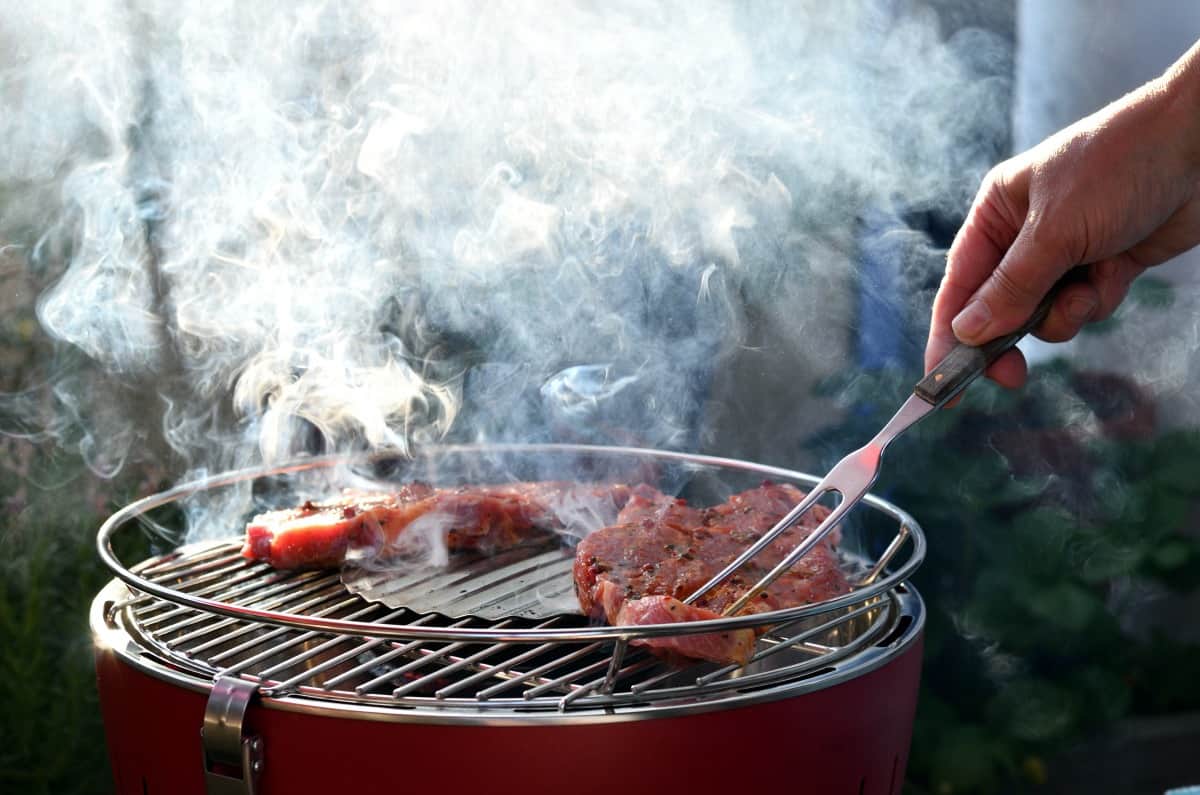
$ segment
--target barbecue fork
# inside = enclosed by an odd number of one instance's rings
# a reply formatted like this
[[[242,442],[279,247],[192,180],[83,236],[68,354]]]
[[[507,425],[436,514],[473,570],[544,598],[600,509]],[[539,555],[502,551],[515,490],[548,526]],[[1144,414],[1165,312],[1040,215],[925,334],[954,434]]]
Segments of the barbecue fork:
[[[736,614],[831,532],[851,508],[859,502],[878,475],[881,456],[886,448],[896,437],[937,408],[941,407],[958,395],[994,361],[1040,324],[1047,315],[1055,298],[1066,283],[1078,281],[1082,276],[1084,268],[1077,268],[1061,279],[1042,301],[1024,325],[1014,332],[976,347],[959,343],[915,386],[913,393],[871,441],[843,458],[811,490],[806,497],[768,532],[684,601],[691,604],[719,585],[796,522],[824,496],[830,494],[841,496],[840,500],[825,519],[777,565],[724,611],[725,616]]]

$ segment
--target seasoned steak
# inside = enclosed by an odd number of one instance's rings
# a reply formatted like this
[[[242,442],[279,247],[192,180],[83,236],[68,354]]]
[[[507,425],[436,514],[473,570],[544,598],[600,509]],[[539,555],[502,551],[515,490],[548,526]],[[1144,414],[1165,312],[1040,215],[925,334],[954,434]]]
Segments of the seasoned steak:
[[[817,506],[721,585],[691,605],[681,603],[781,519],[805,495],[790,485],[769,484],[731,496],[725,503],[702,510],[649,490],[635,489],[614,525],[591,534],[578,545],[573,569],[577,594],[584,613],[617,625],[717,617],[814,530],[828,512]],[[828,538],[811,551],[743,609],[743,613],[759,613],[824,600],[847,592],[850,587],[838,564],[833,538]],[[753,632],[747,631],[636,641],[666,651],[719,662],[746,662],[753,648]]]
[[[437,488],[421,483],[408,484],[388,493],[348,491],[335,500],[305,503],[297,508],[260,513],[248,525],[242,555],[284,569],[339,566],[349,551],[364,551],[368,554],[402,554],[416,543],[443,542],[448,552],[471,550],[487,554],[507,549],[540,538],[586,512],[596,527],[612,520],[626,501],[631,490],[625,485],[587,485],[553,482],[534,482],[497,486]]]
[[[670,658],[704,659],[721,663],[734,662],[744,664],[754,654],[755,634],[750,628],[740,630],[672,636],[641,640],[633,643],[649,646],[658,654]],[[654,595],[623,601],[617,613],[615,625],[657,624],[721,618],[719,614],[705,608],[687,604],[670,596]]]

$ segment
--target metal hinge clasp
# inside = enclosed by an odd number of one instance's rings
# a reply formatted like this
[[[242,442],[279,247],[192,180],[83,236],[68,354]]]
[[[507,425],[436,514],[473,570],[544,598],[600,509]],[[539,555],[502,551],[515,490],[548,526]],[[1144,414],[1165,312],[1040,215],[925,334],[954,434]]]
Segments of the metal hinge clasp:
[[[204,775],[207,795],[255,795],[257,780],[263,768],[263,741],[259,736],[243,736],[243,721],[248,707],[258,688],[257,684],[231,677],[217,677],[207,702],[201,733]]]

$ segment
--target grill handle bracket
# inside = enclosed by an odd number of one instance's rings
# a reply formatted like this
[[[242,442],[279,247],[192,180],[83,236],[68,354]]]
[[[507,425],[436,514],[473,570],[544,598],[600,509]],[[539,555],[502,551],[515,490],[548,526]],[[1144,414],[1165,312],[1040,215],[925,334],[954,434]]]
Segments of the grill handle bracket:
[[[245,736],[243,730],[244,716],[258,689],[258,685],[235,677],[221,676],[216,678],[206,706],[201,735],[203,768],[207,795],[254,795],[257,791],[257,780],[263,768],[263,740],[257,736]]]

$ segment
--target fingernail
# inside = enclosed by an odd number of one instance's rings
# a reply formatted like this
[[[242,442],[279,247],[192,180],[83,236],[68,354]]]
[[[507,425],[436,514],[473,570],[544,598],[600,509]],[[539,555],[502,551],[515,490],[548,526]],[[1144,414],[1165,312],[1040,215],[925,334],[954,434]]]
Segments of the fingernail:
[[[1075,323],[1082,323],[1088,320],[1094,311],[1097,305],[1096,297],[1082,295],[1074,297],[1068,301],[1066,308],[1066,313],[1069,319]]]
[[[991,313],[989,307],[982,301],[977,299],[970,302],[953,320],[951,325],[956,336],[961,340],[973,338],[982,332],[991,320]]]

